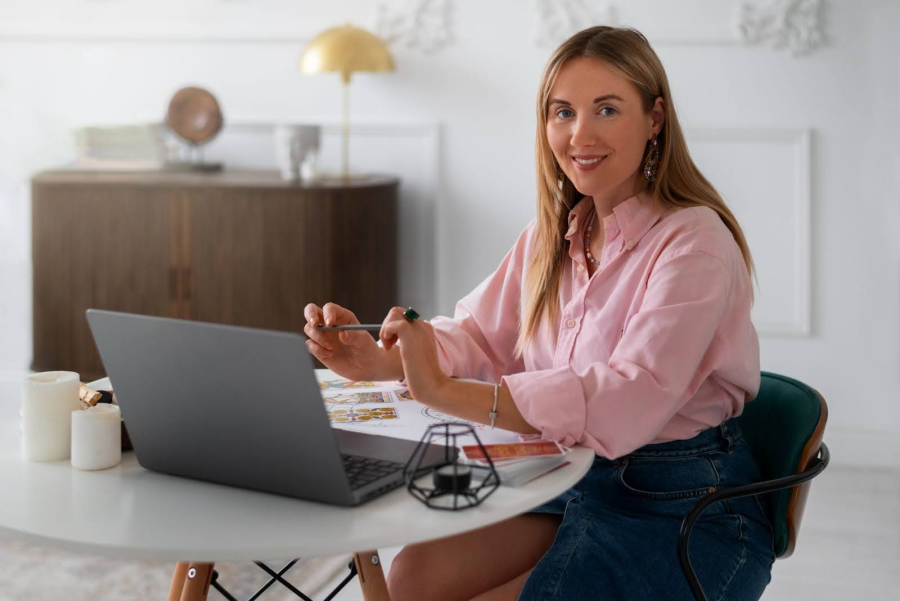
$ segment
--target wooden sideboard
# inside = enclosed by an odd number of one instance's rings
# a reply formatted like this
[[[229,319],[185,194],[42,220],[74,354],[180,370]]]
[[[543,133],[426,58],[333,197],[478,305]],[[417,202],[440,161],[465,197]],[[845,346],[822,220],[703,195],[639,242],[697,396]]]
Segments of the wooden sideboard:
[[[376,176],[342,182],[300,183],[282,181],[276,172],[226,171],[214,174],[161,172],[130,173],[46,171],[32,179],[33,311],[34,371],[72,370],[87,381],[105,374],[85,317],[85,309],[96,308],[302,333],[305,304],[335,302],[352,309],[362,322],[380,323],[396,301],[398,179]]]

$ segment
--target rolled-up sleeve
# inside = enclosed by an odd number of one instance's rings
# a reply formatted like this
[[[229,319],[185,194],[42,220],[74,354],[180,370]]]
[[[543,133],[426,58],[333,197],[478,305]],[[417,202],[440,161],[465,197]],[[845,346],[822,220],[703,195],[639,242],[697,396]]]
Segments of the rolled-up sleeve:
[[[521,290],[526,250],[530,242],[534,226],[534,219],[521,234],[498,268],[469,294],[457,303],[454,318],[437,317],[430,321],[434,328],[439,361],[444,372],[451,376],[476,379],[491,382],[498,382],[503,375],[524,370],[523,360],[514,354],[517,339]]]
[[[570,365],[543,370],[505,375],[503,379],[523,417],[546,437],[568,445],[582,442],[598,450],[598,454],[610,458],[620,457],[650,442],[695,393],[716,366],[717,355],[713,344],[721,321],[728,307],[730,276],[726,264],[719,258],[702,250],[685,250],[674,256],[662,259],[653,267],[647,282],[647,290],[639,311],[633,315],[624,334],[607,362],[594,362],[578,372]]]

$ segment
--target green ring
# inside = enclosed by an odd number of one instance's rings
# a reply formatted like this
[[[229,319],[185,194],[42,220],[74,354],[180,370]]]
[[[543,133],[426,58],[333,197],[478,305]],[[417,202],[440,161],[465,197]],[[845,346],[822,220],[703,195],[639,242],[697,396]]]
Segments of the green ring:
[[[410,322],[414,321],[418,318],[421,316],[415,311],[415,310],[410,307],[404,314],[404,315]]]

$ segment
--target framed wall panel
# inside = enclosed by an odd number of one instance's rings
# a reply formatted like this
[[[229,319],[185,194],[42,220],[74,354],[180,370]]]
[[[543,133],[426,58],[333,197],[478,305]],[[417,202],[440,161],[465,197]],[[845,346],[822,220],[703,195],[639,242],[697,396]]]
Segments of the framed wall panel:
[[[811,133],[809,129],[769,128],[740,129],[736,128],[699,128],[687,130],[686,135],[692,156],[700,169],[724,197],[743,229],[756,264],[759,284],[753,315],[754,324],[761,335],[805,336],[811,334],[811,259],[810,255],[811,171],[810,165]]]

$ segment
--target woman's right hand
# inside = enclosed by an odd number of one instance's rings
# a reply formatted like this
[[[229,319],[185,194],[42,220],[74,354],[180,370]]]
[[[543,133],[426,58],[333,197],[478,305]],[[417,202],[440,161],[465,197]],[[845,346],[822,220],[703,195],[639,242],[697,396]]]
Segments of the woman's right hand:
[[[339,375],[354,381],[403,379],[402,363],[399,367],[399,373],[395,374],[396,369],[392,369],[389,353],[383,350],[367,331],[321,331],[316,328],[323,325],[328,326],[359,324],[357,317],[349,310],[333,303],[327,303],[321,308],[311,303],[304,308],[305,323],[304,332],[309,339],[306,343],[310,353],[330,369]]]

